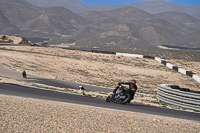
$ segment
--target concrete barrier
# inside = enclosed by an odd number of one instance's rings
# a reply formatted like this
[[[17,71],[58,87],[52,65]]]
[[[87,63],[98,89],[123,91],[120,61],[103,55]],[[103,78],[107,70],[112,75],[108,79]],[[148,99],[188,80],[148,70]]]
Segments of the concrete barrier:
[[[178,68],[178,72],[179,72],[186,75],[187,71],[187,70],[180,68]]]
[[[171,69],[173,69],[174,65],[169,63],[167,63],[166,66]]]
[[[155,60],[161,63],[162,59],[157,57],[155,57]]]
[[[143,55],[135,54],[123,53],[116,53],[116,55],[127,56],[132,57],[136,57],[143,58]]]
[[[192,78],[198,82],[200,83],[200,76],[199,76],[195,74],[193,74]]]

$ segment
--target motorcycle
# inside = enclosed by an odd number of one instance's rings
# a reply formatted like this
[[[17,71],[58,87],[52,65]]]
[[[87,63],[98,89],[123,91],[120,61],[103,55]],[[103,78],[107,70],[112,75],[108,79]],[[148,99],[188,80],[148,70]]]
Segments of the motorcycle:
[[[27,75],[25,71],[23,71],[22,74],[23,78],[27,78]]]
[[[80,85],[79,88],[79,90],[86,90],[86,88],[82,85]]]
[[[121,86],[116,87],[118,88],[115,93],[110,94],[106,99],[106,102],[113,102],[123,104],[130,103],[130,102],[133,98],[135,91],[135,89],[131,89],[131,90],[125,87],[120,85]]]

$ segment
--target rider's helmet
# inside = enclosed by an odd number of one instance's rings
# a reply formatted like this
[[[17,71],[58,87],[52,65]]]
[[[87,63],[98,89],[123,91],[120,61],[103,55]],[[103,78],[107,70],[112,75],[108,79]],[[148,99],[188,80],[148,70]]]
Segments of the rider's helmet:
[[[136,84],[136,80],[134,79],[132,79],[131,82],[132,83]]]

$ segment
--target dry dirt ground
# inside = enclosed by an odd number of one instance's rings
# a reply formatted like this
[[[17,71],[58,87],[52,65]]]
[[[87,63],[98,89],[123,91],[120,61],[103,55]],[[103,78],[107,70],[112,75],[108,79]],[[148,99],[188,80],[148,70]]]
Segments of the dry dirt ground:
[[[199,133],[200,123],[198,122],[169,118],[150,115],[134,113],[113,110],[97,108],[56,102],[48,101],[36,100],[27,98],[15,97],[0,95],[0,133],[25,133],[29,132],[34,133],[42,132],[41,133],[101,133],[135,133],[133,132],[142,133],[151,133],[149,132],[158,133]]]
[[[196,91],[200,91],[199,83],[188,76],[179,73],[166,67],[155,60],[139,58],[127,57],[79,51],[50,48],[21,46],[16,47],[12,46],[0,46],[0,66],[6,68],[12,69],[21,72],[24,70],[29,74],[29,73],[57,79],[106,87],[113,89],[117,84],[118,82],[125,81],[129,81],[133,78],[137,80],[138,90],[139,95],[135,96],[134,102],[171,108],[182,109],[178,107],[162,103],[156,99],[157,85],[163,83],[177,85],[184,88],[188,88]],[[152,128],[152,132],[199,132],[200,125],[196,122],[185,121],[181,120],[161,118],[156,116],[132,114],[133,113],[122,113],[118,111],[102,110],[92,108],[93,112],[87,113],[91,109],[87,107],[81,107],[72,105],[57,103],[28,99],[23,99],[16,97],[1,96],[0,102],[6,104],[1,104],[1,116],[3,116],[2,122],[4,126],[0,126],[6,131],[8,129],[18,129],[22,132],[26,131],[24,128],[32,126],[32,124],[39,126],[37,131],[46,132],[46,127],[37,125],[38,122],[46,125],[49,129],[48,131],[66,132],[65,127],[52,126],[59,123],[65,124],[72,121],[72,125],[68,125],[72,129],[68,129],[69,132],[73,131],[74,132],[116,132],[109,126],[114,127],[105,116],[111,116],[107,118],[114,119],[119,122],[114,126],[120,132],[128,132],[132,131],[145,132],[150,132],[147,130]],[[193,71],[199,75],[200,62],[179,61],[176,66]],[[73,111],[70,117],[66,114],[63,114],[60,109],[65,108],[68,113],[70,110],[84,110],[81,116],[81,120],[76,117]],[[31,83],[19,81],[0,76],[0,82],[9,82],[21,84],[34,85]],[[119,123],[124,123],[118,118],[123,118],[127,123],[131,123],[129,130],[123,130],[125,125],[119,127]],[[23,129],[17,127],[21,127],[19,123],[25,122],[29,117],[35,120],[29,121],[30,126],[25,124]],[[39,115],[47,114],[52,117],[43,117],[47,119],[43,123]],[[88,94],[94,96],[101,95],[94,92],[85,92]],[[17,113],[15,113],[9,116],[9,111],[4,110],[6,109]],[[103,99],[109,94],[101,93]],[[30,116],[32,111],[36,111],[34,116]],[[82,119],[89,119],[86,124]],[[28,109],[23,111],[20,106],[21,106]],[[95,121],[101,131],[94,125]],[[60,90],[69,89],[67,88],[56,88]],[[87,129],[82,125],[90,125]],[[37,106],[31,106],[33,101]],[[102,122],[103,119],[107,119],[103,125]],[[177,63],[172,60],[167,60],[170,62]],[[28,132],[35,129],[27,129]],[[64,119],[69,117],[69,121]],[[147,126],[143,127],[144,122]],[[40,110],[38,115],[37,109]],[[43,85],[39,87],[45,88]],[[19,114],[19,118],[15,117]],[[13,121],[17,125],[13,125]],[[81,129],[77,127],[81,125]],[[95,117],[95,112],[98,117]],[[80,114],[80,111],[76,112]],[[129,119],[128,116],[132,116]],[[94,128],[91,128],[91,124]]]
[[[22,46],[14,47],[16,46],[0,46],[0,65],[3,67],[15,70],[20,72],[24,70],[28,73],[39,75],[51,78],[59,79],[69,81],[94,85],[107,87],[112,89],[116,86],[118,82],[125,81],[129,81],[136,78],[138,87],[138,93],[144,95],[136,95],[134,102],[145,103],[145,104],[156,105],[160,104],[162,106],[156,98],[157,89],[157,85],[163,83],[167,84],[178,85],[183,88],[188,88],[196,91],[200,91],[200,84],[194,80],[190,77],[177,72],[166,67],[160,63],[154,60],[141,58],[127,57],[105,54],[86,52],[81,51],[69,50],[50,48]],[[191,70],[200,75],[200,62],[196,62],[178,61],[186,65],[181,65],[182,68],[189,70]],[[175,63],[172,59],[171,62]]]

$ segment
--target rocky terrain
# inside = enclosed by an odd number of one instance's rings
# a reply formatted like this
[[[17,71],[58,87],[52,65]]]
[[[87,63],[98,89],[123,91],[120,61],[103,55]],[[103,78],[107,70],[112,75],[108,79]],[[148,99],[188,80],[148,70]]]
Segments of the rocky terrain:
[[[13,44],[19,44],[22,40],[22,38],[21,37],[11,36],[4,35],[0,35],[0,43]]]

